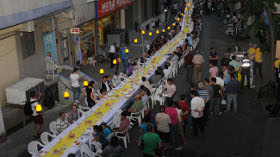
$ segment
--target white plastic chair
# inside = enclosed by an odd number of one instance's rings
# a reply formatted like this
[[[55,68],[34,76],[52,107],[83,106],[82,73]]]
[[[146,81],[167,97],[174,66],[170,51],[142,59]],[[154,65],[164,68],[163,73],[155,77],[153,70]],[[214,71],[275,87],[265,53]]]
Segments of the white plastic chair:
[[[92,148],[92,146],[94,146],[97,154],[102,154],[102,144],[99,142],[97,142],[95,141],[93,135],[89,140],[89,146],[90,150],[94,150]]]
[[[57,136],[51,135],[51,134],[47,132],[43,132],[40,136],[40,138],[43,144],[46,145],[50,142],[49,139],[50,136],[52,139],[56,137]]]
[[[140,112],[135,113],[131,113],[131,116],[127,117],[131,120],[133,119],[134,120],[138,120],[139,127],[141,124],[141,118],[142,110],[138,111]]]
[[[82,144],[81,147],[81,151],[80,149],[81,155],[81,157],[94,157],[99,156],[100,157],[102,156],[97,154],[93,152],[92,152],[87,144]]]
[[[87,97],[85,97],[85,102],[86,106],[88,106]]]
[[[110,142],[111,138],[116,135],[115,134],[113,131],[106,139],[109,143]]]
[[[130,128],[128,127],[122,132],[115,132],[115,134],[119,139],[123,140],[125,148],[127,148],[127,142],[130,143],[128,129]],[[123,136],[116,135],[118,134],[118,133],[121,134],[125,135]]]
[[[37,141],[33,141],[29,143],[28,146],[28,152],[32,155],[38,155],[39,154],[38,149],[38,145],[42,147],[44,147],[44,145]]]
[[[50,130],[54,136],[57,136],[59,134],[56,128],[56,121],[52,121],[54,122],[51,122],[49,126]]]

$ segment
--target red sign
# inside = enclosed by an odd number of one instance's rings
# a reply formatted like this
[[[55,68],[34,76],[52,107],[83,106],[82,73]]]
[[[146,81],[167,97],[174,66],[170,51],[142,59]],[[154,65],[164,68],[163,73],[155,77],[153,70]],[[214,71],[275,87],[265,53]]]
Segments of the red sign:
[[[72,35],[73,34],[79,34],[80,33],[80,29],[78,28],[72,28],[70,30]]]
[[[133,0],[101,0],[97,2],[97,17],[100,18],[102,17],[110,14],[127,6],[131,5],[133,2]]]

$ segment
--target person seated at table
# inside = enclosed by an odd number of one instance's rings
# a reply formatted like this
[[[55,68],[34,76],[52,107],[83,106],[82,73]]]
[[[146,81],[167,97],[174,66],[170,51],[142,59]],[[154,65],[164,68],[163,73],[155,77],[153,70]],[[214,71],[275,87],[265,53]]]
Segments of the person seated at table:
[[[112,82],[115,87],[121,83],[121,82],[120,78],[121,80],[120,73],[118,72],[119,71],[115,72],[115,74],[112,79]]]
[[[138,67],[142,66],[141,65],[140,62],[141,64],[140,59],[136,58],[133,64],[134,64]]]
[[[107,80],[107,81],[110,87],[114,88],[115,86],[113,84],[111,79],[109,75],[106,76]]]
[[[127,77],[131,76],[133,74],[134,66],[137,64],[133,63],[129,63],[129,65],[127,69],[127,74],[126,72]]]
[[[170,58],[167,58],[166,63],[169,67],[173,65],[174,62],[171,61]]]
[[[114,128],[114,131],[117,132],[124,132],[130,125],[130,121],[128,117],[127,119],[127,112],[125,111],[124,110],[121,114],[121,119],[119,128]],[[125,135],[123,134],[116,134],[119,136]]]
[[[56,122],[56,128],[58,132],[59,133],[63,132],[67,127],[69,127],[70,124],[67,122],[66,117],[66,113],[64,112],[60,112],[59,115],[59,117]]]
[[[109,91],[107,92],[111,91],[112,88],[109,84],[107,80],[107,78],[108,77],[104,76],[102,78],[102,83],[100,87],[100,89],[102,89],[104,91]]]
[[[144,104],[148,103],[149,101],[149,97],[144,89],[140,94],[141,94],[141,100],[143,103]]]
[[[128,110],[129,113],[137,113],[143,109],[144,108],[143,103],[141,100],[141,96],[142,95],[138,94],[135,96],[135,100],[132,106]]]
[[[176,87],[173,83],[172,79],[169,78],[167,81],[167,83],[163,90],[162,91],[160,95],[161,97],[163,93],[165,93],[167,97],[172,97],[173,98],[175,96],[176,92]]]
[[[74,153],[71,153],[66,156],[68,157],[76,157]]]
[[[114,136],[110,139],[110,144],[106,146],[102,152],[102,157],[121,157],[121,153],[123,148],[120,145],[120,139],[119,141],[118,137]]]
[[[164,72],[164,77],[168,78],[169,74],[170,74],[171,70],[167,64],[164,66],[163,74]]]
[[[149,82],[150,81],[147,81],[146,77],[142,77],[142,85],[143,85],[147,88],[148,88],[151,93],[152,91],[152,87]]]
[[[141,85],[140,88],[140,92],[139,93],[142,98],[142,93],[141,95],[142,91],[145,91],[148,96],[152,95],[151,94],[150,90],[143,85]]]
[[[101,89],[100,88],[100,93],[98,95],[98,100],[100,100],[104,98],[107,94],[107,91],[105,91]]]
[[[93,132],[94,140],[94,141],[98,142],[102,144],[102,149],[104,149],[108,142],[107,141],[103,133],[102,127],[98,125],[96,125],[93,127],[94,133]]]
[[[104,136],[107,140],[107,138],[112,132],[111,128],[104,122],[102,122],[101,125],[102,129],[103,129]]]
[[[77,104],[74,103],[73,107],[72,105],[72,109],[68,114],[67,121],[71,124],[78,120],[79,116],[78,117]]]
[[[143,121],[140,127],[140,135],[142,135],[146,133],[147,133],[146,127],[148,126],[146,125],[150,125],[149,124],[153,126],[154,129],[154,124],[153,124],[149,122],[150,118],[148,116],[144,116]]]

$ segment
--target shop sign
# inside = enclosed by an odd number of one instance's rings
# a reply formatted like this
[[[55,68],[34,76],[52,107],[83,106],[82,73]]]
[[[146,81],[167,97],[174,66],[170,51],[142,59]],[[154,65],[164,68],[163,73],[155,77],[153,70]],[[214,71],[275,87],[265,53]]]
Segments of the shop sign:
[[[96,2],[97,4],[97,17],[100,18],[102,17],[110,14],[127,6],[132,4],[133,2],[133,0],[104,0]]]
[[[49,20],[48,20],[44,22],[43,23],[42,25],[43,29],[44,45],[45,51],[45,57],[49,51],[50,54],[51,52],[51,58],[55,63],[56,61],[56,57],[55,40],[54,27],[54,23],[53,19]]]
[[[80,29],[78,28],[71,28],[70,30],[71,34],[80,34]]]

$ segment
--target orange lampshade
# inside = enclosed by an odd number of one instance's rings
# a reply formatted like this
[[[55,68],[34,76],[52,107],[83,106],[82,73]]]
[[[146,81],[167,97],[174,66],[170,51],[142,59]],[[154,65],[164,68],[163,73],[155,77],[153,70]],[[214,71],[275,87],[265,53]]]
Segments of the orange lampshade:
[[[142,35],[145,35],[145,31],[143,29],[142,31]]]
[[[163,29],[162,32],[165,32],[165,29]]]
[[[129,49],[127,49],[126,48],[125,53],[129,53]]]
[[[100,74],[104,74],[104,69],[100,69]]]
[[[159,30],[158,31],[157,29],[156,34],[159,34]]]
[[[117,60],[115,58],[113,61],[113,64],[117,64]]]
[[[180,18],[177,18],[177,21],[180,21]]]
[[[84,86],[88,86],[88,81],[86,79],[83,84]]]
[[[152,36],[152,32],[149,32],[149,36]]]
[[[184,14],[185,13],[181,13],[182,17]]]
[[[41,112],[42,111],[42,107],[39,103],[36,107],[36,112]]]
[[[167,29],[170,30],[170,27],[168,25]]]
[[[138,39],[134,39],[134,43],[138,43]]]
[[[171,24],[174,26],[175,26],[175,23]]]

